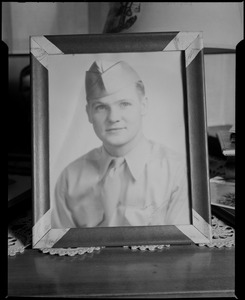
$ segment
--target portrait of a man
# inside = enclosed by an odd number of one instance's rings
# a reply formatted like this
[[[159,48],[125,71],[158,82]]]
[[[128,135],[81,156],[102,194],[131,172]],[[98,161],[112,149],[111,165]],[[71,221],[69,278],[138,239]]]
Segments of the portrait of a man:
[[[151,102],[147,95],[144,82],[138,72],[125,60],[96,59],[92,61],[85,73],[84,82],[86,98],[86,113],[88,122],[92,125],[94,133],[99,140],[101,144],[72,160],[62,169],[55,183],[52,216],[53,227],[60,228],[106,227],[117,226],[140,226],[190,224],[190,198],[188,190],[188,175],[186,157],[169,147],[145,135],[143,121],[147,116]]]

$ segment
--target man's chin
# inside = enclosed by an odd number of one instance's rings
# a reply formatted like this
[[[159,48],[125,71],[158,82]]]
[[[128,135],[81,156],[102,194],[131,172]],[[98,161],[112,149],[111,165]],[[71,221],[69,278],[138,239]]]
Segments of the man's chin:
[[[121,147],[122,147],[128,143],[124,141],[108,141],[103,144],[105,144],[109,146],[110,147],[118,147],[116,148]]]
[[[122,147],[130,142],[130,140],[128,139],[126,139],[122,137],[116,136],[118,137],[114,137],[108,138],[102,142],[104,143],[104,144],[109,146],[110,147]]]

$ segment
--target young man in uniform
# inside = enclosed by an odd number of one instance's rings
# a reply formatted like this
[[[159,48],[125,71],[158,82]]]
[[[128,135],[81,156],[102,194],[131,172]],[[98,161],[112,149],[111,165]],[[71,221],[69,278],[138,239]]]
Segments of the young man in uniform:
[[[190,224],[190,207],[188,191],[187,174],[185,162],[177,153],[166,147],[147,139],[143,134],[142,123],[144,116],[147,112],[148,102],[143,83],[136,71],[123,61],[115,62],[95,61],[86,73],[85,81],[87,104],[86,108],[89,121],[93,126],[96,135],[102,142],[101,147],[92,150],[68,165],[60,175],[55,190],[55,198],[53,208],[53,224],[56,228],[124,226],[138,226]]]

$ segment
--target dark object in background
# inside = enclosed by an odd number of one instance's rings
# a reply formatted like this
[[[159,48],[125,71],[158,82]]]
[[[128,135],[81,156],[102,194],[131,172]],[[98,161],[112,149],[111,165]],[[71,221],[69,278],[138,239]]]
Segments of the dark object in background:
[[[8,154],[12,154],[31,155],[31,99],[30,76],[30,66],[28,65],[21,70],[19,77],[18,88],[16,91],[12,90],[14,87],[9,82],[9,88],[8,111]]]
[[[31,98],[30,75],[30,64],[20,70],[18,81],[18,85],[14,85],[9,81],[8,106],[8,174],[16,174],[31,175],[31,142],[32,138],[31,136],[32,132],[31,125]]]
[[[211,205],[211,209],[212,213],[213,214],[219,218],[221,220],[230,226],[234,228],[235,228],[235,209],[232,209],[224,207],[220,207],[215,205]]]
[[[137,3],[133,2],[113,2],[110,4],[110,8],[104,28],[103,33],[118,33],[124,30],[128,29],[136,22],[137,18],[136,14],[140,12],[140,4],[138,1]]]

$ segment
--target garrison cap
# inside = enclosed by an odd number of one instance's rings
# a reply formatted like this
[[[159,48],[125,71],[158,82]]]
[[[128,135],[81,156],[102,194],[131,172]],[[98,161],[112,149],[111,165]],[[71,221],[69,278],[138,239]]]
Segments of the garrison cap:
[[[106,97],[115,93],[126,87],[127,85],[138,82],[140,80],[141,80],[136,71],[125,62],[123,61],[116,62],[100,61],[95,61],[90,68],[86,73],[85,79],[86,97],[87,101],[98,98]]]

